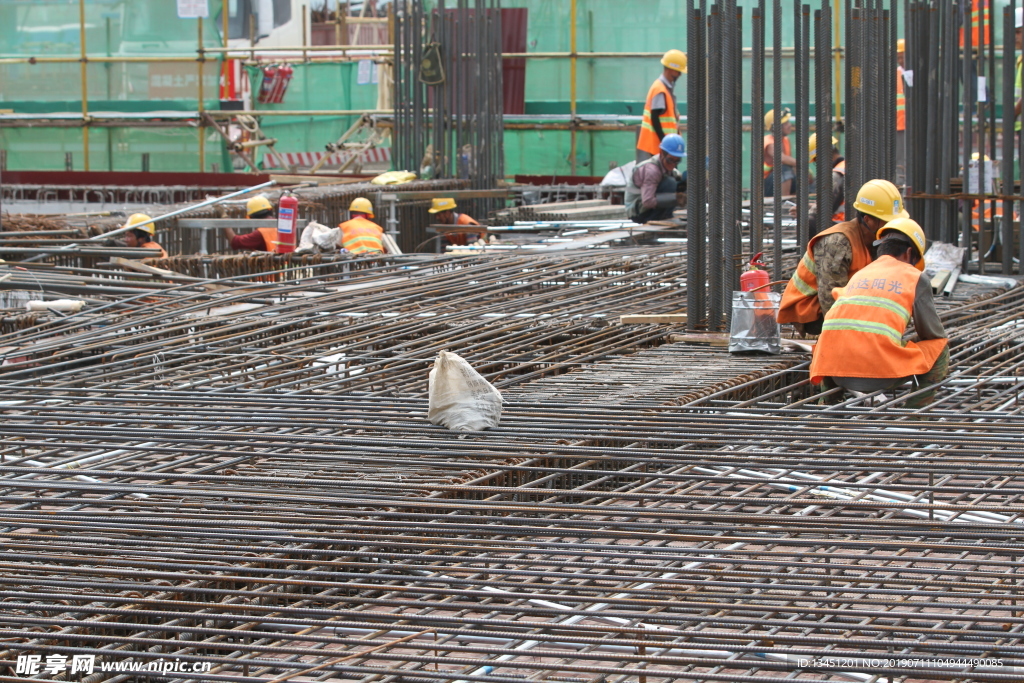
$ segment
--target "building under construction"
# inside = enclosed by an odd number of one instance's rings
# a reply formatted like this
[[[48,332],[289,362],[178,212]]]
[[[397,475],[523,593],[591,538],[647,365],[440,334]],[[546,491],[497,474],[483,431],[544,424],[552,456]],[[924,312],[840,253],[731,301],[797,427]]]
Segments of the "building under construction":
[[[90,109],[84,81],[79,110],[0,113],[4,157],[0,248],[0,681],[103,681],[604,683],[662,681],[1024,681],[1024,296],[1020,268],[1020,143],[1014,119],[1016,1],[970,2],[689,0],[667,11],[638,3],[637,14],[667,12],[656,32],[680,41],[617,55],[596,42],[611,10],[631,32],[636,19],[602,4],[487,0],[304,8],[301,40],[278,37],[287,3],[184,4],[200,56],[220,54],[219,88],[252,76],[245,108],[207,110],[203,95],[173,111]],[[853,395],[810,382],[811,345],[785,327],[773,353],[736,353],[732,302],[745,265],[761,251],[778,289],[829,217],[808,207],[831,192],[831,163],[823,153],[811,163],[805,138],[831,131],[848,162],[848,188],[877,177],[899,181],[909,210],[933,243],[926,272],[949,344],[950,368],[930,406],[910,408],[916,387]],[[595,140],[617,135],[620,160],[633,159],[637,114],[581,111],[582,66],[587,59],[619,88],[646,63],[644,85],[657,77],[659,49],[685,48],[690,68],[676,89],[690,157],[687,206],[668,220],[636,225],[621,204],[622,187],[593,171]],[[336,146],[321,152],[281,148],[259,105],[259,78],[270,65],[357,73],[359,46],[371,51],[392,95],[378,111],[279,109],[282,129],[304,116]],[[301,244],[295,251],[233,251],[223,228],[244,229],[246,200],[257,194],[298,200],[298,232],[344,222],[354,198],[367,198],[393,243],[386,254],[366,256]],[[457,354],[502,394],[500,423],[484,431],[455,431],[431,422],[431,370],[442,350]],[[153,170],[79,167],[136,126],[143,145],[170,129],[183,158],[204,156],[198,175],[153,159]],[[792,107],[797,175],[793,197],[764,197],[764,136],[781,143],[782,125],[762,131],[763,114]],[[85,0],[60,22],[56,6],[0,1],[0,11],[19,17],[42,11],[67,54],[74,33],[128,30],[138,6],[97,24]],[[559,138],[545,152],[576,168],[517,175],[514,141],[530,124]],[[42,130],[63,130],[81,149],[66,172],[26,161]],[[567,106],[555,114],[508,114],[515,76]],[[463,245],[429,211],[437,198],[450,198],[482,224]],[[112,239],[133,211],[148,214],[166,255]],[[81,41],[78,70],[123,69],[122,85],[140,63]],[[897,156],[896,39],[905,39],[906,157]],[[559,14],[565,45],[534,44],[533,19]],[[557,63],[571,74],[564,83],[530,83],[532,62]],[[26,49],[0,58],[0,69],[46,66]],[[380,171],[410,171],[403,184],[381,184]],[[161,70],[187,58],[176,43]],[[438,84],[421,77],[424,67],[445,74]]]

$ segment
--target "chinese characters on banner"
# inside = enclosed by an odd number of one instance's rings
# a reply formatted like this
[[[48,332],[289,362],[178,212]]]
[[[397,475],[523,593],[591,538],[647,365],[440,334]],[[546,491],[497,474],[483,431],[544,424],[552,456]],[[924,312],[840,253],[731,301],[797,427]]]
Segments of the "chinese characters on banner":
[[[148,99],[195,99],[198,95],[198,69],[190,64],[168,63],[150,63],[148,67]],[[203,77],[204,99],[214,99],[218,97],[220,78],[217,62],[208,62],[203,66]]]

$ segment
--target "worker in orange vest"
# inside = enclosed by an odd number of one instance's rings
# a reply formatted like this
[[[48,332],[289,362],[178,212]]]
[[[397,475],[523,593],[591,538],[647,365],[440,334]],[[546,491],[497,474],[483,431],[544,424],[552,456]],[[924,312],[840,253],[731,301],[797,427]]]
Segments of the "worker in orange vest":
[[[646,100],[636,150],[636,162],[639,163],[659,154],[659,145],[666,135],[678,133],[678,112],[676,99],[673,90],[676,82],[682,73],[687,73],[688,60],[686,54],[679,50],[673,49],[666,52],[661,59],[663,69],[662,73],[649,89]]]
[[[774,186],[773,167],[777,158],[782,165],[781,170],[781,194],[784,196],[793,194],[793,185],[796,175],[796,160],[792,155],[791,141],[788,136],[792,133],[791,114],[789,108],[783,108],[779,118],[782,134],[782,147],[781,154],[777,154],[774,143],[773,126],[775,122],[775,113],[774,109],[765,114],[763,121],[766,133],[763,138],[763,177],[765,182],[764,197],[774,197]]]
[[[277,229],[270,227],[258,228],[249,233],[238,235],[232,228],[224,227],[223,232],[232,249],[241,250],[275,252],[277,247]],[[274,209],[269,200],[263,195],[258,195],[249,199],[246,204],[247,217],[251,219],[274,219]]]
[[[907,216],[899,190],[888,180],[875,179],[867,182],[860,188],[853,206],[856,211],[855,218],[837,224],[810,239],[806,252],[798,265],[783,294],[777,319],[779,323],[791,323],[800,334],[820,334],[823,319],[834,303],[833,289],[845,286],[856,273],[873,261],[872,245],[879,227],[896,218]]]
[[[898,39],[896,55],[898,64],[896,78],[896,135],[895,139],[896,151],[896,184],[900,186],[905,185],[906,169],[906,113],[905,84],[905,39]]]
[[[830,206],[832,225],[845,220],[845,175],[846,165],[845,158],[841,156],[838,146],[839,142],[834,135],[831,139],[832,185],[832,200]],[[814,164],[817,159],[817,137],[816,133],[810,136],[808,144],[809,156],[809,161]],[[810,208],[809,221],[813,231],[815,227],[819,208],[817,202]],[[791,215],[796,215],[795,208],[790,211]]]
[[[453,198],[434,198],[428,213],[434,215],[434,221],[438,224],[457,226],[479,225],[480,224],[467,214],[455,212],[457,206]],[[444,240],[450,245],[461,246],[474,242],[479,238],[479,234],[473,233],[451,233],[444,236]]]
[[[382,239],[384,233],[383,228],[370,220],[374,216],[372,204],[367,198],[357,197],[351,203],[349,209],[350,219],[340,224],[342,244],[344,250],[356,255],[371,255],[387,253]]]
[[[877,259],[857,273],[845,287],[837,289],[835,303],[826,315],[810,366],[810,382],[830,388],[837,386],[853,392],[868,393],[896,388],[910,381],[916,394],[905,403],[907,408],[918,408],[933,402],[935,390],[933,386],[946,377],[949,361],[948,340],[934,305],[929,278],[921,277],[924,266],[925,237],[920,225],[908,218],[898,218],[881,226],[876,235]],[[904,335],[911,318],[914,324],[916,340],[905,340]]]
[[[127,247],[132,248],[158,249],[161,252],[159,258],[166,258],[168,255],[161,245],[156,242],[152,239],[155,234],[155,225],[151,222],[138,228],[133,229],[126,232],[124,240]],[[127,227],[153,220],[150,216],[142,213],[137,213],[130,216],[123,227]]]

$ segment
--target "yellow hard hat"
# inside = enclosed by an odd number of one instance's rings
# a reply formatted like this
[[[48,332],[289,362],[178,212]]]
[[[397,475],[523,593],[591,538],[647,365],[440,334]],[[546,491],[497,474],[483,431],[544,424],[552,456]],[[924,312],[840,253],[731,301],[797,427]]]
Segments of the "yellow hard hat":
[[[351,203],[349,207],[349,212],[360,212],[366,214],[372,218],[374,217],[373,208],[370,200],[363,197],[356,197]]]
[[[889,181],[881,179],[873,179],[864,184],[860,189],[854,203],[854,209],[888,222],[898,218],[909,218],[909,214],[905,211],[901,194],[894,184]]]
[[[808,151],[810,155],[809,161],[813,162],[816,161],[817,137],[816,133],[810,135],[808,145]],[[838,139],[834,135],[831,139],[833,147],[837,147],[839,143]]]
[[[775,122],[775,117],[774,108],[764,115],[764,128],[766,131],[770,131]],[[783,108],[781,111],[781,117],[779,123],[784,124],[790,120],[791,116],[791,111],[787,108]]]
[[[926,238],[923,230],[917,222],[909,218],[901,217],[888,222],[879,229],[876,234],[876,240],[874,243],[875,247],[883,241],[883,234],[888,231],[896,231],[906,236],[917,249],[920,257],[915,266],[919,271],[923,271],[925,267],[925,261],[923,255],[926,249]]]
[[[135,213],[130,216],[123,227],[129,227],[152,220],[149,215],[141,213]],[[155,234],[155,223],[149,223],[136,229],[143,231],[151,235]]]
[[[974,152],[972,155],[972,160],[978,160],[980,159],[985,161],[989,161],[992,159],[986,155],[982,155],[978,152]]]
[[[905,39],[897,39],[896,49],[897,53],[905,53]]]
[[[688,65],[688,59],[686,53],[676,49],[673,49],[666,52],[661,59],[661,64],[666,67],[683,73],[687,73]]]
[[[453,210],[457,208],[455,201],[451,198],[436,198],[432,200],[431,208],[428,209],[428,213],[433,214],[449,210]]]
[[[251,217],[256,213],[266,210],[273,210],[273,207],[269,200],[263,195],[258,195],[249,199],[246,204],[247,217]]]

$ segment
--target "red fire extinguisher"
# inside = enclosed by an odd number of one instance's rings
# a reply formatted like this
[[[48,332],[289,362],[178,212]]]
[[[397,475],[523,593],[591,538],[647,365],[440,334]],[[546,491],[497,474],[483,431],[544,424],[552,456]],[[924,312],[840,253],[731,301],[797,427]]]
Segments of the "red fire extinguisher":
[[[263,76],[257,100],[260,103],[266,103],[271,102],[271,96],[277,80],[278,68],[276,65],[269,65],[263,69]]]
[[[742,273],[740,279],[741,291],[751,291],[769,284],[770,280],[768,271],[761,269],[767,267],[760,260],[764,252],[759,252],[750,259],[747,270]]]
[[[276,76],[268,102],[273,103],[282,103],[284,98],[285,93],[293,76],[294,70],[290,65],[285,64],[278,67]]]
[[[287,194],[282,196],[279,203],[276,254],[292,253],[295,249],[295,241],[298,201],[293,195]]]

